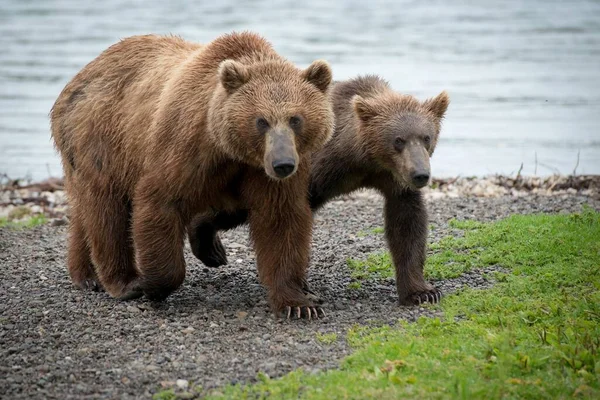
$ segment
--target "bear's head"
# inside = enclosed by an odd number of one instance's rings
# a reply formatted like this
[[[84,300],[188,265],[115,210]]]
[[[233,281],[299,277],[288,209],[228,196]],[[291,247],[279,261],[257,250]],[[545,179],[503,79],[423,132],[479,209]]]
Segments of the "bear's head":
[[[306,155],[321,148],[330,137],[333,131],[334,119],[329,93],[332,79],[331,69],[326,61],[315,61],[306,70],[301,70],[284,60],[268,60],[247,65],[233,60],[225,60],[220,65],[218,74],[219,86],[212,100],[209,115],[210,130],[220,144],[221,149],[229,156],[239,161],[259,168],[263,168],[267,175],[275,179],[283,179],[291,176],[297,171],[299,164]]]
[[[362,97],[356,94],[352,99],[353,109],[359,125],[359,137],[365,151],[377,169],[389,171],[402,186],[413,189],[419,189],[427,185],[430,177],[430,157],[433,153],[437,143],[441,127],[441,122],[449,104],[449,95],[444,91],[434,98],[421,102],[411,96],[403,95],[390,91],[384,91],[369,97]]]

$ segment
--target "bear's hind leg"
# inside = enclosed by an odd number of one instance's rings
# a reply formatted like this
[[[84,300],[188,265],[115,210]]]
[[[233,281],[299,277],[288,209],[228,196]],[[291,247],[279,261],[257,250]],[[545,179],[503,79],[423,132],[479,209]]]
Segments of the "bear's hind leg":
[[[130,231],[131,207],[128,199],[115,193],[101,193],[88,190],[85,203],[88,209],[81,210],[84,217],[86,231],[92,259],[100,282],[106,291],[113,297],[120,297],[124,295],[125,288],[136,277]]]
[[[67,260],[67,266],[72,282],[81,289],[97,291],[102,289],[95,272],[90,256],[90,250],[88,245],[84,227],[79,212],[78,207],[73,205],[71,211],[69,230],[69,236]]]
[[[180,209],[181,204],[177,201],[170,201],[153,186],[145,186],[141,183],[136,190],[136,197],[134,201],[133,217],[132,221],[136,268],[139,274],[138,278],[129,285],[128,292],[135,296],[142,293],[151,300],[158,301],[164,300],[183,283],[185,276],[184,244],[185,230],[187,222]]]

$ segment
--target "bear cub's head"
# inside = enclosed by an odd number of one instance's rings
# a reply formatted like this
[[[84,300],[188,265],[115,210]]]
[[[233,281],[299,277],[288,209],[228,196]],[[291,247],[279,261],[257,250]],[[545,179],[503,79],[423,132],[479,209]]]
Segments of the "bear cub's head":
[[[285,60],[268,60],[247,65],[233,60],[227,60],[221,63],[219,70],[220,89],[212,100],[220,104],[212,104],[212,125],[220,124],[218,131],[227,133],[220,135],[221,147],[227,154],[241,162],[263,169],[269,177],[278,180],[290,177],[296,172],[304,156],[321,148],[332,135],[334,119],[329,93],[332,80],[332,73],[329,65],[324,61],[314,61],[306,70],[301,70]]]
[[[389,91],[384,91],[365,98],[356,94],[352,99],[354,112],[359,121],[359,135],[366,152],[379,169],[389,171],[402,186],[415,190],[426,186],[430,178],[430,158],[436,146],[440,132],[442,120],[449,104],[449,95],[444,91],[435,98],[420,102],[412,96],[404,95]]]

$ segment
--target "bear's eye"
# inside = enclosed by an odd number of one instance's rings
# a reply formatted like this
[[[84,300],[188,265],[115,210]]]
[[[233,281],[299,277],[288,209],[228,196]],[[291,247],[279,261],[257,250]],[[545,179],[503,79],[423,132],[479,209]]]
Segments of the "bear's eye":
[[[426,136],[425,136],[423,140],[424,140],[425,144],[429,145],[431,141],[431,137],[428,135]]]
[[[259,117],[256,121],[256,125],[259,131],[263,132],[267,130],[269,127],[269,123],[263,118]]]
[[[302,123],[302,119],[301,118],[297,116],[290,117],[289,124],[292,129],[296,129],[301,127]]]
[[[402,150],[405,144],[405,140],[399,137],[397,137],[394,141],[394,145],[397,151],[398,151]]]

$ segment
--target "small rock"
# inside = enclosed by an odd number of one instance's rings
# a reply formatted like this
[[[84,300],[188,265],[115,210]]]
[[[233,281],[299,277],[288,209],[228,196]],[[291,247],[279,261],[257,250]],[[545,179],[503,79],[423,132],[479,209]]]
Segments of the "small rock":
[[[189,385],[189,382],[186,380],[182,379],[178,379],[176,382],[177,387],[183,390],[187,389]]]
[[[61,217],[63,218],[55,218],[51,220],[50,225],[50,226],[55,227],[66,225],[68,222],[67,218],[65,217]]]
[[[127,312],[138,313],[141,311],[138,307],[131,305],[130,305],[126,307]]]
[[[239,311],[237,314],[237,316],[240,320],[244,320],[247,317],[248,313],[243,311]]]
[[[192,326],[188,327],[182,330],[181,332],[185,334],[190,334],[194,332],[195,330]]]
[[[213,322],[211,322],[210,325],[211,328],[217,328],[218,326],[219,325]]]

